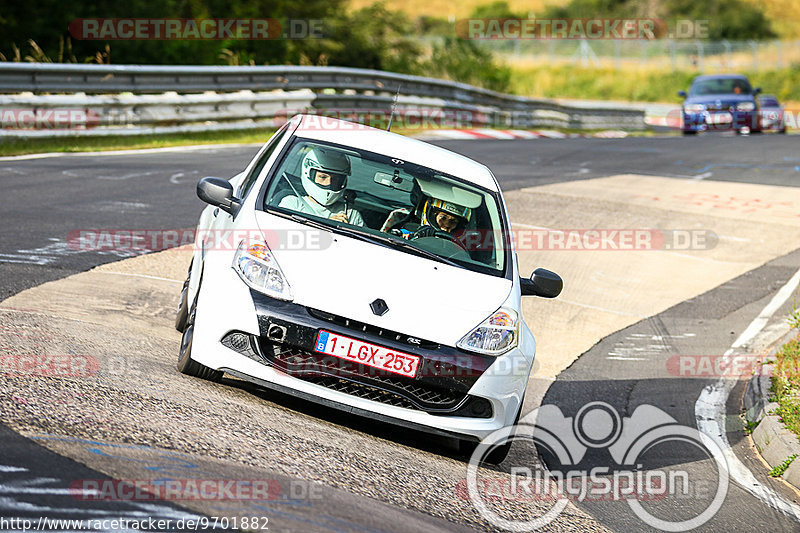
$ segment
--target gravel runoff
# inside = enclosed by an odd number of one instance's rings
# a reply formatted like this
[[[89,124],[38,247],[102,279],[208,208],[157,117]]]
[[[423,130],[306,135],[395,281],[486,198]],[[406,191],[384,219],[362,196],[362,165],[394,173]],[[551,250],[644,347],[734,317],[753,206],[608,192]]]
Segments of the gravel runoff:
[[[0,352],[7,362],[19,357],[68,354],[87,357],[90,376],[47,375],[40,373],[7,373],[0,381],[0,406],[3,422],[27,436],[44,434],[88,438],[105,442],[138,444],[232,462],[314,482],[443,519],[484,531],[501,531],[481,518],[458,488],[463,487],[467,466],[456,454],[450,441],[377,423],[256,387],[238,380],[227,379],[219,385],[179,374],[175,369],[180,334],[165,335],[171,319],[164,310],[173,309],[180,286],[152,280],[166,289],[150,292],[163,300],[153,303],[152,329],[159,335],[143,335],[140,326],[112,328],[92,312],[78,319],[24,307],[25,292],[14,300],[15,309],[0,309]],[[570,504],[544,531],[607,531],[594,520]],[[547,502],[505,502],[492,507],[502,516],[519,520],[539,517],[551,507]],[[537,465],[534,451],[517,445],[499,470],[481,469],[481,476],[507,478],[510,465]],[[76,276],[86,276],[86,290],[95,293],[105,277],[91,271]]]

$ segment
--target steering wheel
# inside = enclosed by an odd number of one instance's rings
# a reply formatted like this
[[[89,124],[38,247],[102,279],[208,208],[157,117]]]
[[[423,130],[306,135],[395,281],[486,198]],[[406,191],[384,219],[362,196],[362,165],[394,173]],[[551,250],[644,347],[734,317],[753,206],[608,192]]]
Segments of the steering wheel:
[[[456,237],[450,233],[440,230],[436,230],[433,235],[435,237],[439,237],[450,241],[456,244],[465,251],[468,251],[464,243]]]

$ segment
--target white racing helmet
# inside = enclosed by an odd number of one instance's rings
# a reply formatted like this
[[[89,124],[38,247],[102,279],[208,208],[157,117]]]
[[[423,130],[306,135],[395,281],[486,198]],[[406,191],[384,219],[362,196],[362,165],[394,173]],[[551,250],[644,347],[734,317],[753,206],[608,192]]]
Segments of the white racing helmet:
[[[351,168],[349,158],[341,152],[326,147],[314,146],[303,159],[301,173],[301,182],[307,194],[322,205],[329,206],[337,202],[343,196],[347,182],[347,178],[350,174]],[[331,176],[330,184],[326,186],[316,183],[315,179],[317,172],[323,172]]]

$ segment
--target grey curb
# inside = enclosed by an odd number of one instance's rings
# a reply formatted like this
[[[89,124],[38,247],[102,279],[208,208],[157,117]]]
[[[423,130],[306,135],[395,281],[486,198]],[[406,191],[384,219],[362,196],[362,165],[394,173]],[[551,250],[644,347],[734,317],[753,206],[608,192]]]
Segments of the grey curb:
[[[800,442],[797,435],[786,429],[778,416],[769,414],[777,408],[778,404],[768,400],[772,371],[772,365],[764,365],[762,374],[754,376],[748,382],[744,397],[745,416],[748,421],[759,423],[751,436],[756,447],[766,462],[773,468],[779,465],[792,455],[797,454],[799,458],[795,459],[781,477],[796,488],[800,489]],[[796,336],[796,332],[792,331],[778,343],[778,347]]]

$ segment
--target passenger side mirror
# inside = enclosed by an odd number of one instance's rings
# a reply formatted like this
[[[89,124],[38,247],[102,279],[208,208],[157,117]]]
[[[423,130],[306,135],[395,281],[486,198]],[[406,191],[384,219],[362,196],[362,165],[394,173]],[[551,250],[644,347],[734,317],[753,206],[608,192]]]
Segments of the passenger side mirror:
[[[555,298],[560,294],[563,288],[563,279],[557,274],[543,268],[538,268],[533,273],[529,279],[523,278],[520,279],[521,285],[521,291],[523,296],[529,295],[547,298]]]
[[[229,181],[218,177],[204,177],[197,183],[197,194],[200,199],[209,204],[218,207],[231,214],[235,213],[241,205],[241,201],[233,196],[233,188]]]
[[[677,92],[678,96],[685,98],[687,97],[687,95],[686,91],[681,90]]]

